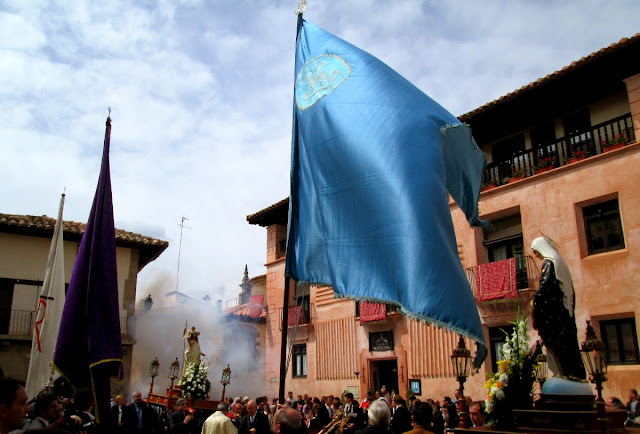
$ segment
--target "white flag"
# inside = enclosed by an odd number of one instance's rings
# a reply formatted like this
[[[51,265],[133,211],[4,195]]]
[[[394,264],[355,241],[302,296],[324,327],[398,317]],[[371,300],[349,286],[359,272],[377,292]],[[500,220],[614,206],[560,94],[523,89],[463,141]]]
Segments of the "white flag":
[[[65,278],[63,244],[63,211],[65,195],[62,194],[59,210],[48,258],[43,287],[38,302],[33,333],[31,355],[26,387],[29,398],[35,398],[39,392],[43,390],[52,372],[52,362],[65,300]],[[55,378],[59,377],[56,371]]]

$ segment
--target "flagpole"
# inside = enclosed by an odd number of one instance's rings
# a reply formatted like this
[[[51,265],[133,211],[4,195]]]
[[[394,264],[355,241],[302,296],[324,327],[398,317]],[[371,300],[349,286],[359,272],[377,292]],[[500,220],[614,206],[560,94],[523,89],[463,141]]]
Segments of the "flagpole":
[[[288,319],[289,302],[291,279],[290,277],[285,277],[283,301],[282,320],[281,347],[280,357],[279,390],[278,400],[280,404],[284,404],[285,396],[285,387],[287,368],[287,353],[286,355],[287,345]],[[306,10],[306,0],[300,0],[295,11],[297,15],[296,40],[297,41],[302,24],[303,18],[303,14]]]

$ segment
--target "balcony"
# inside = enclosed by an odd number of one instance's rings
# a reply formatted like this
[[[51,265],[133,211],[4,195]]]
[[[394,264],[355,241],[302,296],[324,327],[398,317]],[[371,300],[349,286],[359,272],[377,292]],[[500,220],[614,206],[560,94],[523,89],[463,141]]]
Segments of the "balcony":
[[[539,277],[539,272],[533,260],[530,256],[521,256],[467,268],[465,270],[474,297],[478,303],[494,300],[509,299],[513,299],[518,297],[518,293],[522,291],[537,288]]]
[[[16,338],[20,337],[31,338],[35,320],[36,311],[26,310],[11,310],[8,321],[3,321],[3,327],[0,328],[0,333],[9,335]]]
[[[371,317],[372,312],[369,312],[369,314],[361,315],[362,307],[362,301],[357,300],[355,303],[355,317],[360,320],[361,324],[373,321],[385,321],[392,317],[396,315],[401,315],[399,307],[393,304],[384,304],[383,317],[385,318],[373,319]],[[369,303],[369,305],[378,305],[382,306],[382,304],[376,303]],[[373,313],[373,318],[378,314]]]
[[[627,114],[594,126],[587,130],[579,132],[557,139],[550,143],[533,147],[517,153],[508,160],[492,162],[484,170],[485,189],[491,186],[500,186],[521,178],[532,176],[538,173],[566,165],[582,159],[601,154],[616,147],[607,148],[607,146],[617,144],[621,145],[636,142],[631,114]],[[548,160],[550,164],[544,168],[539,167],[544,165],[544,160]]]
[[[5,335],[9,337],[18,339],[25,338],[31,339],[33,335],[33,331],[36,319],[36,311],[30,310],[14,310],[16,309],[10,311],[10,315],[9,320],[4,322],[5,326],[3,328],[0,323],[0,335]],[[121,335],[123,339],[130,338],[130,334],[128,330],[129,320],[128,322],[129,317],[120,317]]]
[[[309,305],[304,304],[301,306],[290,306],[288,310],[288,328],[303,328],[312,327],[312,322],[316,317],[315,306],[311,302]],[[283,309],[279,308],[277,313],[279,318],[279,329],[282,330],[282,326],[283,318],[282,313]]]

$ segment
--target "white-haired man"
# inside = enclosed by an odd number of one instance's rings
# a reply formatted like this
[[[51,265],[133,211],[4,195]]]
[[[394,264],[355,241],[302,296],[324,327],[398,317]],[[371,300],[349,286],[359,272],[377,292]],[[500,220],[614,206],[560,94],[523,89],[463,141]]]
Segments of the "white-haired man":
[[[384,399],[378,399],[371,404],[368,410],[368,427],[361,431],[356,431],[356,434],[389,434],[388,428],[391,420],[391,415],[389,407]]]

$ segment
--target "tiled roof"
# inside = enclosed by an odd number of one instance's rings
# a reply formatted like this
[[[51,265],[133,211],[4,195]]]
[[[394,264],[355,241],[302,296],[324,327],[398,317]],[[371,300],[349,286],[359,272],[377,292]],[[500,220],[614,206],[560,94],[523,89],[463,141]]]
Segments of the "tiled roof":
[[[13,215],[0,213],[0,232],[40,237],[51,238],[56,224],[56,219],[48,216]],[[116,245],[122,247],[132,247],[137,248],[141,251],[139,269],[156,258],[168,247],[169,243],[166,241],[119,229],[115,229],[116,241]],[[63,221],[64,239],[79,242],[86,228],[86,224],[70,221]]]
[[[556,79],[568,74],[576,71],[596,61],[604,56],[614,53],[640,40],[640,33],[636,33],[635,35],[629,38],[624,38],[619,41],[601,49],[572,63],[565,67],[507,94],[493,101],[487,103],[469,112],[459,116],[460,121],[465,121],[493,107],[512,100],[520,96],[536,89]]]
[[[246,217],[247,221],[251,224],[256,224],[262,226],[267,226],[271,224],[283,222],[286,225],[287,220],[289,197],[288,197],[266,208]]]
[[[235,317],[240,320],[246,320],[256,322],[266,322],[266,308],[263,304],[261,313],[258,318],[252,318],[249,313],[249,303],[238,305],[232,307],[226,308],[224,311],[225,314],[230,316]]]

